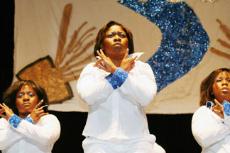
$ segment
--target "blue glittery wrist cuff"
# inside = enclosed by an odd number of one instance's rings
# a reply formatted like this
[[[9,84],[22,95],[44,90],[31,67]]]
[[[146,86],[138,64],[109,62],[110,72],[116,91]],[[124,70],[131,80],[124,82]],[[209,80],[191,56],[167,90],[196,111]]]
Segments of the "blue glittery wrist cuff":
[[[128,76],[128,73],[121,68],[117,68],[115,72],[114,73],[107,76],[106,77],[106,78],[112,86],[113,88],[114,89],[115,89],[121,86],[124,82]]]
[[[208,107],[209,109],[213,109],[212,108],[214,104],[212,101],[207,101],[206,103],[206,107]]]
[[[225,100],[224,102],[223,100],[224,113],[228,116],[230,116],[230,102],[229,102]]]
[[[33,124],[34,123],[32,118],[30,117],[26,117],[25,120]]]
[[[14,114],[14,115],[9,118],[9,124],[15,128],[17,128],[20,122],[21,122],[21,118]]]

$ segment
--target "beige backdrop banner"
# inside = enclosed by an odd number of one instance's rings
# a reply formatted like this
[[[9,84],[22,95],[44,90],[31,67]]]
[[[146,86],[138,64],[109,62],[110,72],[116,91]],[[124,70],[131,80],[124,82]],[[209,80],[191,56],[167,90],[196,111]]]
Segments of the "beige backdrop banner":
[[[79,35],[83,35],[89,28],[95,27],[95,29],[89,32],[90,34],[89,38],[95,38],[98,30],[106,23],[111,20],[117,21],[128,27],[134,34],[135,51],[142,51],[145,53],[141,58],[142,61],[147,61],[157,49],[160,45],[161,39],[161,33],[158,27],[149,21],[144,17],[125,7],[120,4],[115,0],[15,0],[15,74],[30,64],[39,59],[48,55],[55,61],[57,56],[58,44],[60,45],[59,37],[64,7],[68,4],[72,4],[72,12],[67,15],[70,15],[68,27],[68,31],[66,31],[66,45],[68,45],[76,30],[85,22],[88,23],[80,30]],[[216,40],[220,38],[226,41],[230,44],[230,41],[220,29],[216,19],[218,19],[230,28],[230,0],[218,0],[214,3],[204,2],[200,0],[187,0],[186,2],[195,12],[210,37],[210,45],[208,51],[199,65],[194,68],[184,76],[168,86],[161,91],[146,109],[147,113],[169,114],[192,113],[197,109],[199,100],[199,87],[201,80],[213,70],[220,67],[230,67],[229,57],[230,49],[225,47]],[[51,104],[49,107],[50,110],[63,111],[87,111],[87,106],[78,96],[75,88],[77,79],[79,72],[75,71],[75,81],[73,78],[68,81],[73,93],[73,97],[60,103]],[[86,51],[73,60],[79,60],[93,53],[93,47],[89,45]],[[84,62],[78,63],[76,67],[81,67],[94,59],[89,57]],[[212,51],[211,46],[221,51],[221,53]],[[55,79],[54,75],[51,79]]]

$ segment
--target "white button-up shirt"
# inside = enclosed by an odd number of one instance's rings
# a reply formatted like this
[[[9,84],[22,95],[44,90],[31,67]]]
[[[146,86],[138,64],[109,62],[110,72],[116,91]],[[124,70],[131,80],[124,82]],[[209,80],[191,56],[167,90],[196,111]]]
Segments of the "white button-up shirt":
[[[17,128],[12,127],[6,119],[2,118],[0,120],[0,150],[2,150],[2,153],[51,153],[51,151],[55,142],[56,142],[60,135],[60,124],[58,120],[54,115],[49,114],[40,118],[40,120],[35,124],[33,124],[25,120],[22,120],[19,124]]]
[[[201,106],[194,114],[192,120],[192,133],[196,140],[202,148],[202,153],[230,153],[230,117],[228,116],[224,116],[224,119],[221,118],[210,109],[209,108],[205,106]]]
[[[136,61],[135,66],[128,74],[128,76],[122,85],[118,88],[114,89],[106,78],[110,74],[94,66],[94,63],[87,65],[83,70],[78,81],[77,86],[77,90],[79,94],[85,101],[89,106],[89,111],[87,121],[83,133],[84,136],[89,136],[105,140],[119,140],[137,138],[145,136],[149,134],[149,131],[146,116],[144,110],[144,106],[148,105],[152,100],[156,93],[157,88],[154,75],[150,66],[146,63],[140,61]]]

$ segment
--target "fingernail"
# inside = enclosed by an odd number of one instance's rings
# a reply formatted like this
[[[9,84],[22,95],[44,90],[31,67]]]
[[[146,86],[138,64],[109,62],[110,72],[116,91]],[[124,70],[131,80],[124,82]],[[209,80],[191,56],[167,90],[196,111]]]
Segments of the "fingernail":
[[[99,59],[97,60],[101,59],[100,56],[96,56],[96,59]]]

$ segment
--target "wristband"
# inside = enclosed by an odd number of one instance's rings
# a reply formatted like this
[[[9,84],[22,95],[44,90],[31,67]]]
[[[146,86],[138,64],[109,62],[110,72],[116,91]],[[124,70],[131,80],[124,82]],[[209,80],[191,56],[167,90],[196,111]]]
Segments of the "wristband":
[[[33,124],[34,123],[33,119],[29,116],[25,118],[25,120]]]
[[[223,102],[224,112],[227,116],[230,116],[230,103],[228,101],[224,100]]]
[[[9,124],[15,128],[17,128],[20,122],[21,122],[21,118],[14,114],[14,115],[11,116],[8,121],[9,121]]]

